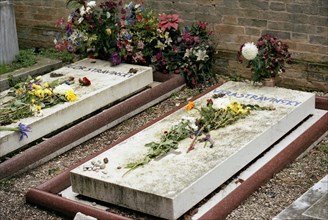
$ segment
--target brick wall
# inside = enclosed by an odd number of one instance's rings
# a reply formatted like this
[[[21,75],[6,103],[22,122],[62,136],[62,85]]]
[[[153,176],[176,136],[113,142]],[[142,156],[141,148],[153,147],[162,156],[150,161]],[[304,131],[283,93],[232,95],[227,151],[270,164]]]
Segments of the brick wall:
[[[287,71],[280,83],[281,86],[315,88],[328,91],[328,0],[145,0],[146,7],[162,13],[178,13],[185,21],[185,25],[189,25],[193,22],[198,20],[207,21],[213,31],[213,38],[217,49],[215,70],[221,74],[232,75],[238,75],[248,78],[250,77],[250,70],[243,65],[236,62],[236,52],[243,43],[257,40],[261,34],[268,33],[276,35],[289,45],[295,62]],[[54,26],[56,19],[67,16],[68,12],[65,8],[65,0],[13,0],[16,12],[16,20],[20,45],[25,47],[32,46],[50,46],[55,32]]]
[[[59,30],[55,29],[56,20],[62,17],[67,17],[69,12],[65,7],[66,0],[13,0],[15,8],[16,23],[17,29],[18,34],[19,44],[21,48],[39,47],[49,47],[53,46],[53,41],[55,33]]]

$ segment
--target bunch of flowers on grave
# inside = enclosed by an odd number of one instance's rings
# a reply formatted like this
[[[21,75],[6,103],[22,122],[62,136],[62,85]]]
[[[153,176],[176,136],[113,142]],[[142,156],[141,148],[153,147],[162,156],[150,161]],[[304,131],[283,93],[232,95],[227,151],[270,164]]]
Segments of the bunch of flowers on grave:
[[[288,50],[288,45],[284,43],[279,39],[275,36],[265,34],[260,37],[257,42],[256,45],[252,42],[243,44],[238,52],[238,59],[241,63],[243,56],[248,62],[248,68],[251,68],[252,74],[252,80],[255,82],[260,82],[266,78],[274,78],[279,74],[285,72],[285,64],[291,64],[291,54]]]
[[[13,87],[11,87],[7,94],[3,98],[2,96],[3,103],[1,103],[0,112],[0,126],[8,125],[16,122],[24,118],[32,116],[42,116],[43,114],[42,110],[51,107],[60,103],[69,102],[73,102],[77,100],[77,96],[72,88],[69,84],[73,83],[75,79],[71,78],[64,80],[56,80],[49,82],[44,82],[40,76],[33,78],[29,76],[26,81],[18,83]]]
[[[199,22],[190,28],[185,28],[182,32],[179,25],[184,21],[176,14],[159,14],[159,17],[153,12],[144,8],[143,4],[143,0],[133,1],[126,5],[123,5],[122,1],[108,0],[102,2],[98,8],[95,1],[79,0],[68,0],[66,3],[74,8],[73,12],[69,15],[67,20],[62,19],[58,22],[58,26],[64,29],[64,36],[58,35],[55,40],[55,47],[60,50],[68,50],[72,52],[101,59],[110,60],[114,66],[122,62],[143,65],[152,65],[157,72],[181,74],[185,79],[187,85],[193,87],[200,83],[205,83],[215,78],[215,76],[211,70],[213,53],[213,47],[209,38],[210,34],[207,27],[207,23]]]
[[[63,18],[57,22],[57,27],[64,29],[63,37],[59,32],[57,35],[55,41],[55,47],[59,50],[67,50],[81,55],[107,60],[111,60],[113,64],[120,64],[120,58],[118,54],[116,45],[117,41],[117,36],[119,32],[119,11],[122,6],[122,1],[108,0],[100,3],[99,8],[96,4],[96,1],[78,0],[67,0],[67,6],[73,8],[73,10],[66,20]]]
[[[189,87],[195,87],[197,84],[209,82],[210,80],[215,79],[215,74],[211,71],[213,55],[213,47],[209,37],[211,32],[207,30],[207,23],[205,22],[198,21],[197,24],[193,24],[191,28],[185,27],[183,31],[180,31],[179,27],[179,23],[184,21],[181,20],[177,14],[170,15],[162,14],[159,18],[160,21],[158,26],[159,34],[158,42],[156,47],[160,49],[155,56],[153,60],[156,67],[160,72],[169,73],[181,74]]]
[[[180,120],[177,124],[173,125],[169,130],[163,132],[158,142],[150,142],[145,145],[148,149],[148,153],[142,158],[136,161],[127,164],[128,172],[129,172],[141,166],[148,164],[152,160],[163,156],[172,150],[177,149],[180,141],[181,141],[187,138],[191,138],[190,144],[187,149],[187,153],[195,149],[197,144],[202,144],[206,147],[213,148],[215,144],[214,140],[211,136],[211,131],[216,130],[231,125],[237,121],[250,115],[252,111],[257,111],[264,110],[271,111],[275,109],[270,106],[263,106],[239,103],[238,101],[232,101],[226,108],[219,108],[215,107],[212,99],[208,99],[206,105],[198,107],[191,100],[185,107],[185,111],[195,111]],[[197,119],[194,115],[198,115]]]
[[[157,17],[153,11],[145,10],[145,9],[141,2],[135,3],[131,1],[122,11],[122,19],[120,29],[118,36],[117,46],[121,57],[123,62],[141,65],[150,65],[152,56],[153,56],[157,40],[157,29],[158,21]]]

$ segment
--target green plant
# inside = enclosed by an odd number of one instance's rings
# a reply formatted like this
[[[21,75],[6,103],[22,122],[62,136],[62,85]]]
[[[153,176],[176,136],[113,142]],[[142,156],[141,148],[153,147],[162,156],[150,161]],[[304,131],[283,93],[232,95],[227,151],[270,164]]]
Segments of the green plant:
[[[328,143],[324,143],[320,145],[320,148],[324,153],[325,154],[323,159],[322,160],[323,162],[328,163]]]
[[[38,56],[47,58],[52,59],[60,60],[65,63],[71,63],[75,61],[77,59],[79,59],[80,58],[71,53],[67,51],[63,51],[61,52],[53,48],[42,48],[38,54]]]
[[[37,59],[32,49],[24,49],[26,50],[21,50],[14,60],[11,64],[6,64],[0,65],[0,74],[4,74],[15,70],[18,69],[27,67],[31,66],[37,62]]]
[[[291,64],[291,55],[288,50],[288,45],[284,43],[276,37],[266,34],[261,36],[258,40],[256,45],[253,43],[246,43],[241,46],[238,52],[238,58],[240,62],[242,62],[241,55],[248,60],[248,67],[250,67],[252,72],[252,80],[255,82],[260,82],[262,79],[267,78],[276,77],[280,73],[285,72],[285,63]]]

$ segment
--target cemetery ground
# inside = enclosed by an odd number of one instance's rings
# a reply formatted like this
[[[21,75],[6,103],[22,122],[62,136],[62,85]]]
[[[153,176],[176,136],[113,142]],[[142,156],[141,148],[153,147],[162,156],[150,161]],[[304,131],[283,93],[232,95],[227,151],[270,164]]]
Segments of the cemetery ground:
[[[126,135],[174,108],[179,104],[185,101],[192,96],[197,94],[206,88],[195,90],[184,88],[166,100],[125,121],[111,129],[61,155],[38,167],[11,178],[0,181],[0,219],[63,219],[63,217],[51,211],[26,203],[24,197],[29,188],[37,186],[64,171],[73,164],[77,163],[84,158],[100,150],[111,143]],[[303,156],[299,158],[280,172],[273,176],[273,178],[254,193],[241,205],[226,218],[229,219],[270,219],[284,209],[327,174],[328,166],[328,136],[326,132],[325,137]],[[129,211],[125,209],[115,208],[111,212],[120,214],[133,219],[153,219],[152,217]],[[187,213],[180,219],[188,219],[189,217]]]

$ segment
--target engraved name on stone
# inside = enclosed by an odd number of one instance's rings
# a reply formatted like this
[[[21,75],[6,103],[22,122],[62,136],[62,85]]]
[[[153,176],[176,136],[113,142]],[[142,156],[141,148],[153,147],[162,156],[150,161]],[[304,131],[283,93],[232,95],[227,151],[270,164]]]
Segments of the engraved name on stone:
[[[134,74],[130,73],[126,73],[118,72],[110,70],[106,70],[98,68],[89,67],[78,65],[67,65],[66,68],[74,69],[75,70],[79,70],[87,72],[96,72],[98,73],[112,75],[119,76],[123,77],[128,78],[132,77]]]
[[[253,100],[258,101],[271,102],[271,103],[284,105],[291,106],[299,106],[302,102],[284,99],[279,99],[271,97],[255,95],[250,93],[238,93],[233,91],[218,89],[217,89],[213,92],[216,94],[222,94],[226,95],[230,97],[233,97],[241,99],[241,98]]]

